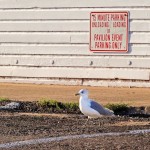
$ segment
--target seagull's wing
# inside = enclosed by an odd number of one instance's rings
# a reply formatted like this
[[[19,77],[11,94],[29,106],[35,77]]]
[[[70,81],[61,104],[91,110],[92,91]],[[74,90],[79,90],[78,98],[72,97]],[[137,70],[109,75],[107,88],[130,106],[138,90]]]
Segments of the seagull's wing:
[[[90,103],[90,107],[98,112],[103,115],[105,114],[105,108],[98,103],[94,101],[91,100]]]
[[[111,110],[107,109],[106,109],[98,103],[94,101],[90,100],[90,107],[98,112],[102,115],[113,115],[113,112]]]

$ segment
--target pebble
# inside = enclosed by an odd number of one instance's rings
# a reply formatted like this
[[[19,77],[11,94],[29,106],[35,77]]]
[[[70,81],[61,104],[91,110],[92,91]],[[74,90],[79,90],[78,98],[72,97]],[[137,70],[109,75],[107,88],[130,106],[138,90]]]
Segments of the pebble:
[[[0,106],[1,111],[3,109],[11,110],[18,109],[19,109],[20,105],[20,103],[16,102],[13,102],[9,103],[4,106]]]

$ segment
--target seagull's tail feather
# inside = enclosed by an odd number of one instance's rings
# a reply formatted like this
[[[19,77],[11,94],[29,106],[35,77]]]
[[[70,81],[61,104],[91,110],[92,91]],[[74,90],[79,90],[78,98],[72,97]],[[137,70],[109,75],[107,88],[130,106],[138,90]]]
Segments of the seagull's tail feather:
[[[111,110],[107,108],[105,108],[106,112],[106,115],[114,116],[114,112]]]

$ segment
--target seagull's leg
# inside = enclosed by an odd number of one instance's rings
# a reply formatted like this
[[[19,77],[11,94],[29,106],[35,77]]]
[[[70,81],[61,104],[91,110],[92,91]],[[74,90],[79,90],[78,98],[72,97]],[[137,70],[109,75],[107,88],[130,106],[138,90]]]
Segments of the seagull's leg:
[[[84,125],[86,126],[87,123],[88,125],[89,119],[92,118],[88,116],[86,121]]]
[[[99,119],[99,126],[102,126],[103,122],[102,123],[100,118],[103,116],[101,116],[97,119]]]
[[[86,121],[85,124],[85,125],[88,124],[89,118],[89,116],[88,116]]]
[[[89,119],[93,117],[88,116],[88,120]]]
[[[100,117],[99,119],[99,126],[101,126]]]

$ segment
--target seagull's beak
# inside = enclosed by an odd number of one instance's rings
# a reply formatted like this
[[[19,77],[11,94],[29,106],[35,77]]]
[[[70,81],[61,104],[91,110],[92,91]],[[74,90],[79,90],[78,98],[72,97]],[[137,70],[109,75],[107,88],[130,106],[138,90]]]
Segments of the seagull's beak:
[[[77,96],[81,94],[77,93],[74,95]]]

